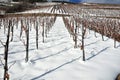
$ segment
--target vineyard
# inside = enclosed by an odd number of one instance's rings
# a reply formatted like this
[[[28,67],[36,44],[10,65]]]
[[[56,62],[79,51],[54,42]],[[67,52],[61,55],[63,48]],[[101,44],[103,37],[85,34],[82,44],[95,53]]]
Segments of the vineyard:
[[[52,70],[49,70],[37,77],[31,79],[34,80],[48,80],[46,79],[38,79],[45,75],[52,72],[61,67],[65,65],[73,62],[79,59],[83,59],[80,61],[85,61],[85,62],[96,56],[100,53],[109,48],[110,47],[106,47],[103,49],[98,51],[95,55],[91,52],[96,52],[96,49],[92,47],[87,48],[86,43],[88,43],[87,41],[89,36],[95,37],[95,39],[99,41],[100,40],[106,43],[109,38],[113,43],[111,43],[114,49],[119,53],[120,37],[120,5],[116,5],[98,4],[71,4],[63,3],[65,4],[55,3],[57,4],[48,5],[50,4],[34,7],[36,8],[28,9],[23,12],[9,13],[3,14],[5,15],[0,15],[0,33],[1,31],[0,38],[0,52],[1,50],[0,57],[0,71],[0,79],[7,80],[23,80],[30,79],[25,77],[26,75],[19,77],[15,77],[13,78],[9,76],[13,76],[14,73],[20,75],[19,73],[12,72],[11,68],[14,68],[15,64],[21,60],[16,59],[18,55],[22,53],[21,58],[23,62],[23,59],[26,63],[22,62],[23,65],[23,63],[28,67],[27,63],[28,64],[35,64],[35,61],[37,61],[40,59],[33,59],[36,58],[32,56],[34,52],[32,51],[36,51],[35,57],[36,56],[38,57],[42,55],[42,53],[37,54],[39,53],[36,52],[44,49],[41,47],[49,42],[51,31],[53,31],[52,33],[56,32],[55,31],[57,29],[59,35],[63,34],[68,32],[69,33],[68,37],[70,38],[65,41],[68,42],[70,40],[73,44],[70,48],[70,46],[66,49],[61,51],[56,54],[51,54],[50,56],[42,57],[45,58],[52,56],[62,54],[60,53],[69,50],[72,46],[76,51],[71,54],[75,55],[73,53],[77,53],[77,58],[73,59],[72,57],[72,61],[70,61],[59,66]],[[62,33],[62,31],[58,31],[61,27],[57,28],[57,26],[61,23],[63,27],[64,25],[66,30]],[[15,54],[16,58],[15,59],[17,60],[10,59],[13,56],[10,54]],[[115,78],[120,71],[118,71],[114,76],[114,80]],[[85,49],[90,49],[88,48],[93,49],[92,51],[87,50]],[[15,49],[15,53],[13,48],[17,48],[18,52]],[[21,66],[20,63],[16,66]],[[57,23],[56,27],[53,26]],[[96,42],[94,43],[90,43],[93,44],[98,43]],[[99,47],[101,49],[101,46],[95,46]],[[29,69],[33,67],[31,65]],[[112,79],[108,78],[106,78],[110,80]],[[73,80],[74,79],[69,79],[69,80]],[[47,54],[50,52],[46,52]],[[37,73],[33,71],[35,73],[38,75]],[[59,39],[58,41],[55,42],[59,42]],[[55,30],[52,30],[55,28]],[[41,67],[41,65],[38,66]],[[14,43],[15,45],[12,44]],[[88,46],[90,45],[89,43]],[[41,57],[40,60],[42,59]],[[20,78],[23,77],[25,78]]]

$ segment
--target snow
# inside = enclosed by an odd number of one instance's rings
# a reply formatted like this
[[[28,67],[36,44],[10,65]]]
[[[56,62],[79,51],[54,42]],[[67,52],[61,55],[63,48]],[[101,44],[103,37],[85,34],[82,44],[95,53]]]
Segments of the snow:
[[[114,40],[106,38],[105,36],[105,41],[102,41],[101,35],[97,33],[97,39],[94,35],[94,32],[91,31],[90,34],[88,32],[85,41],[85,43],[86,61],[84,63],[82,60],[82,51],[78,48],[74,49],[74,43],[66,28],[65,27],[61,17],[57,17],[57,19],[53,27],[49,33],[47,38],[45,38],[45,43],[42,43],[42,39],[40,34],[39,37],[39,48],[37,51],[35,44],[35,30],[30,31],[30,43],[29,56],[29,60],[26,64],[24,57],[25,59],[25,47],[21,41],[19,40],[18,33],[19,30],[15,30],[14,38],[13,42],[10,42],[9,53],[9,66],[15,63],[9,70],[10,78],[10,80],[115,80],[116,77],[119,72],[120,74],[120,43],[117,42],[117,48],[114,48],[113,44]],[[4,63],[3,58],[4,48],[0,43],[0,58]],[[3,76],[3,67],[1,63],[0,64],[0,80],[2,80]],[[5,41],[5,34],[0,34],[0,40]],[[0,32],[3,33],[3,29],[0,29]]]

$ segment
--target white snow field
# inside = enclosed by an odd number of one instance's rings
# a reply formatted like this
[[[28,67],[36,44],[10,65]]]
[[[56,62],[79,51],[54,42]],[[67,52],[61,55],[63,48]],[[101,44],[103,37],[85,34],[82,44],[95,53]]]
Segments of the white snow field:
[[[105,41],[102,41],[101,35],[97,33],[97,37],[98,38],[94,37],[94,32],[91,31],[90,34],[88,32],[85,41],[85,46],[86,60],[84,63],[82,60],[82,51],[78,48],[74,49],[74,43],[65,26],[61,17],[57,17],[56,21],[53,27],[49,33],[47,38],[45,38],[45,43],[42,43],[42,38],[40,34],[39,37],[39,48],[37,51],[35,44],[35,30],[30,31],[30,43],[29,56],[29,60],[26,64],[25,59],[25,47],[22,42],[21,42],[17,36],[18,35],[18,30],[15,30],[13,42],[10,42],[9,50],[9,54],[8,58],[9,58],[8,62],[9,66],[11,66],[8,73],[10,74],[10,80],[115,80],[116,77],[119,72],[120,74],[120,43],[117,43],[117,48],[114,48],[113,44],[114,40],[106,38],[105,36]],[[2,64],[3,60],[4,47],[0,43],[0,60],[1,58],[0,65],[0,80],[3,80],[3,75],[4,69]],[[4,35],[2,29],[0,29],[0,40],[5,41],[6,37],[5,33]]]

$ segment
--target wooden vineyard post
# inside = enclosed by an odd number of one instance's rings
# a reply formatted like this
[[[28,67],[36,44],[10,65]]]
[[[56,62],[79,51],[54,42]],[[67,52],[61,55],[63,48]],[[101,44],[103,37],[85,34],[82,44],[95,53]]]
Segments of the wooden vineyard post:
[[[9,22],[5,22],[8,20],[4,19],[3,21],[4,27],[4,35],[6,31],[6,24]]]
[[[50,18],[45,18],[46,25],[45,26],[45,31],[44,29],[45,33],[44,31],[45,34],[44,34],[47,39],[47,35],[48,23]],[[51,23],[52,23],[52,22],[51,21]],[[50,25],[50,24],[49,23],[49,25]]]
[[[45,29],[44,24],[44,17],[43,20],[42,25],[43,31],[42,32],[43,42],[43,44],[45,40],[44,39],[45,34],[44,27]]]
[[[114,48],[116,48],[116,40],[114,38]]]
[[[94,35],[97,39],[96,31],[94,31]]]
[[[76,24],[75,32],[75,36],[74,34],[75,38],[75,46],[73,47],[77,48],[77,30],[78,26]]]
[[[7,80],[5,79],[9,80],[8,69],[8,55],[9,43],[10,32],[11,22],[12,24],[11,20],[9,20],[8,31],[7,36],[7,40],[4,47],[5,47],[4,57],[5,61],[4,68],[4,80]]]
[[[83,61],[85,61],[85,55],[84,42],[84,38],[86,30],[86,27],[85,29],[86,25],[85,27],[83,22],[82,20],[82,30],[81,28],[82,32],[82,42],[81,40],[82,43],[81,48],[83,55]],[[84,14],[83,12],[82,17],[84,20]]]
[[[13,37],[14,31],[14,20],[12,23],[11,30],[12,34],[11,41],[13,41]]]
[[[116,32],[115,34],[116,31],[116,27],[115,29],[116,26],[115,27],[116,24],[116,22],[114,22],[114,31],[113,29],[114,33],[113,31],[115,37]],[[116,40],[114,38],[114,48],[116,48]]]
[[[94,21],[93,23],[94,25],[95,31],[94,32],[94,36],[97,38],[96,32],[97,28],[96,30],[97,26],[96,26],[98,23]]]
[[[17,17],[16,22],[16,29],[18,29],[19,19]]]
[[[45,20],[46,24],[45,31],[45,36],[47,39],[47,34],[49,29],[49,25],[50,27],[52,23],[52,20],[51,23],[49,22],[51,19],[51,17],[45,19],[46,21]]]
[[[83,24],[82,27],[82,43],[81,48],[83,55],[83,61],[85,61],[85,55],[84,42],[84,38],[86,30],[86,28],[85,30]]]
[[[75,45],[74,48],[77,48],[77,44],[78,32],[78,25],[77,18],[75,20],[75,29],[73,29],[74,31],[74,36],[73,34],[74,38],[73,40],[75,41]],[[79,17],[79,13],[78,16],[77,17]],[[70,23],[70,25],[71,25],[71,24]]]
[[[20,38],[22,36],[22,32],[23,24],[23,20],[21,20],[21,27],[20,34]]]
[[[36,47],[38,50],[38,22],[36,20]]]
[[[103,22],[100,23],[102,28],[101,30],[102,30],[101,34],[102,38],[102,41],[104,41],[104,30],[105,32]]]
[[[29,24],[27,20],[27,24],[26,37],[26,56],[25,61],[28,62],[29,58]]]

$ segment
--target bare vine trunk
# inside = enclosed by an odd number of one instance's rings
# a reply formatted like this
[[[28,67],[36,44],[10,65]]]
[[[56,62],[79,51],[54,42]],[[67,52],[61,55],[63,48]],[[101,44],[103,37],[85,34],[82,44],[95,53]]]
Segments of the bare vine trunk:
[[[9,80],[8,71],[8,55],[9,43],[10,31],[11,24],[11,20],[9,20],[8,31],[7,36],[7,40],[5,46],[4,59],[5,59],[4,70],[4,80],[7,80],[5,79]]]

